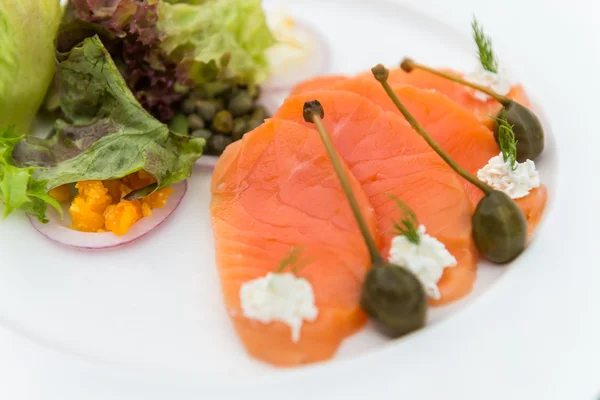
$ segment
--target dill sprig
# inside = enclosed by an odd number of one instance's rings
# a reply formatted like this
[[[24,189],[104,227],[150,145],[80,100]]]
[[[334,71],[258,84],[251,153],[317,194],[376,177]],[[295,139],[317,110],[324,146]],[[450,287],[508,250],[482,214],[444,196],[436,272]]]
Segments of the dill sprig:
[[[300,247],[293,247],[285,257],[281,261],[279,265],[276,270],[277,273],[283,273],[289,266],[291,272],[295,274],[309,262],[306,260],[300,263],[300,257],[302,253],[303,249]]]
[[[409,206],[397,197],[391,194],[387,195],[394,200],[399,210],[402,211],[402,216],[400,220],[392,223],[393,230],[392,233],[399,236],[404,236],[412,243],[416,245],[420,245],[420,235],[418,230],[419,222],[414,212],[409,207]]]
[[[472,23],[473,35],[475,41],[478,48],[478,56],[482,66],[486,70],[494,73],[498,73],[498,63],[496,58],[492,49],[492,42],[490,37],[485,35],[483,28],[475,18],[474,18]]]
[[[509,163],[513,172],[517,167],[517,144],[518,142],[515,137],[513,126],[509,124],[505,116],[504,108],[500,116],[496,118],[498,129],[498,140],[504,161]]]

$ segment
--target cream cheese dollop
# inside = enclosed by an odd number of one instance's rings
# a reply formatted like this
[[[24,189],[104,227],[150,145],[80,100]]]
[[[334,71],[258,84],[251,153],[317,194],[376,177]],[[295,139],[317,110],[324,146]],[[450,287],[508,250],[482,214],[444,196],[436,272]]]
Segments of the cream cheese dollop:
[[[419,244],[412,243],[405,235],[398,235],[392,239],[389,260],[390,262],[405,268],[413,272],[423,285],[428,296],[434,299],[440,299],[440,293],[437,284],[442,276],[445,268],[456,266],[457,262],[456,258],[446,249],[445,245],[433,237],[427,234],[425,226],[420,225],[418,229],[419,239]]]
[[[292,273],[268,273],[267,275],[250,281],[243,284],[240,289],[241,308],[245,317],[267,324],[277,320],[286,324],[291,328],[291,337],[293,342],[298,342],[300,338],[300,332],[304,321],[312,322],[316,320],[318,313],[312,286],[306,279],[298,277]]]
[[[504,96],[509,94],[513,84],[506,69],[500,68],[497,73],[492,72],[485,69],[480,65],[476,70],[466,75],[465,78],[468,81],[491,89],[499,94]],[[473,97],[481,101],[486,101],[490,99],[490,96],[474,89],[468,89]]]
[[[527,196],[531,190],[540,186],[540,180],[539,173],[536,169],[534,161],[528,160],[522,163],[517,163],[515,170],[511,167],[510,162],[504,160],[502,153],[498,154],[500,155],[491,158],[486,165],[477,172],[478,179],[486,183],[496,190],[502,191],[513,199],[517,199]]]

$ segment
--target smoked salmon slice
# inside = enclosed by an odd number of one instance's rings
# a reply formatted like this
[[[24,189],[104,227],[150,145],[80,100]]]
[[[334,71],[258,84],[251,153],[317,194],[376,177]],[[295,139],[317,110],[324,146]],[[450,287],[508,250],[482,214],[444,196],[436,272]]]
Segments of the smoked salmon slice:
[[[322,105],[326,114],[323,121],[339,153],[354,176],[362,186],[375,210],[383,255],[387,257],[391,238],[392,223],[400,218],[401,214],[390,194],[397,196],[413,210],[429,234],[440,240],[458,261],[458,265],[446,269],[438,285],[442,297],[431,304],[443,304],[459,299],[470,292],[476,277],[476,253],[471,235],[471,206],[465,193],[465,187],[456,173],[415,133],[407,122],[397,114],[383,111],[379,106],[360,95],[344,91],[313,91],[288,98],[274,116],[309,126],[303,119],[302,112],[305,101],[318,100]]]
[[[333,356],[343,339],[358,330],[367,320],[359,305],[361,286],[370,265],[370,257],[345,196],[318,133],[314,130],[289,121],[271,119],[226,148],[216,165],[211,184],[212,199],[210,209],[216,247],[216,258],[225,304],[236,331],[249,354],[263,361],[280,366],[291,366],[325,360]],[[312,284],[319,315],[314,322],[304,322],[298,343],[291,340],[290,327],[280,322],[265,324],[246,318],[241,309],[239,292],[242,284],[275,271],[279,260],[284,259],[292,247],[299,247],[307,262],[297,273]],[[377,237],[375,214],[362,188],[354,178],[350,176],[353,190],[373,235]]]
[[[415,69],[409,73],[406,72],[400,68],[395,68],[390,70],[388,82],[391,86],[404,84],[413,86],[419,88],[433,90],[448,97],[466,110],[474,114],[478,121],[493,130],[494,120],[489,116],[496,116],[502,107],[497,101],[491,98],[483,100],[473,96],[473,89],[438,76],[426,71]],[[516,84],[506,96],[526,106],[529,106],[529,100],[522,86]],[[375,80],[370,72],[366,72],[357,76],[359,78]],[[441,69],[441,71],[463,77],[463,75],[455,71],[448,69]]]
[[[409,85],[401,84],[392,86],[395,92],[406,107],[440,145],[463,167],[474,175],[486,164],[490,158],[498,155],[500,151],[490,130],[486,127],[470,112],[446,96],[435,91],[422,89]],[[385,110],[401,115],[379,83],[371,76],[371,80],[366,77],[360,78],[341,80],[337,78],[322,82],[331,90],[352,92],[365,97]],[[547,200],[547,190],[543,185],[524,198],[515,199],[527,219],[529,236],[530,240],[544,211]],[[465,185],[467,194],[471,202],[473,212],[483,193],[471,183],[461,179]],[[420,71],[414,70],[412,74]]]

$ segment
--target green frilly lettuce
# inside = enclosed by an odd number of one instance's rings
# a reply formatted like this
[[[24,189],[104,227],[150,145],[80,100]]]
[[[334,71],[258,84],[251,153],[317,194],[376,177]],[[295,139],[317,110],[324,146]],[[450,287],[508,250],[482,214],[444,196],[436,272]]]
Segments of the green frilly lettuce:
[[[276,42],[267,24],[260,0],[207,0],[199,4],[187,4],[179,2],[172,4],[165,2],[159,3],[159,17],[158,26],[162,39],[161,48],[173,59],[182,60],[191,78],[198,83],[214,80],[221,69],[227,67],[228,72],[247,83],[259,83],[268,76],[268,62],[266,58],[266,50]]]
[[[6,153],[11,155],[4,164],[10,169],[17,168],[23,176],[18,184],[7,181],[7,174],[1,177],[0,188],[4,197],[5,214],[19,208],[44,220],[45,204],[37,204],[35,209],[29,206],[18,207],[19,202],[12,202],[13,206],[8,207],[7,199],[22,199],[35,188],[34,194],[38,195],[61,185],[80,181],[116,179],[143,169],[152,174],[157,180],[156,190],[188,178],[197,159],[201,156],[206,141],[170,133],[167,127],[152,117],[135,99],[98,37],[92,37],[85,40],[66,54],[60,55],[57,70],[57,80],[62,112],[66,119],[56,122],[53,132],[45,139],[29,136],[5,146]],[[25,172],[29,175],[29,184],[23,184]],[[47,197],[41,200],[51,204]]]
[[[58,0],[0,0],[0,129],[15,125],[15,134],[20,135],[27,133],[34,116],[44,99],[46,92],[54,74],[54,47],[53,42],[61,20],[61,9]]]

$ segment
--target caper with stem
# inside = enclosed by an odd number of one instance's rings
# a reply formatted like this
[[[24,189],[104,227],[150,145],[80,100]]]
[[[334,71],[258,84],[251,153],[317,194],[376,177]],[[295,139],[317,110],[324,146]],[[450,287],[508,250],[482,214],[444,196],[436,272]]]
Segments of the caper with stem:
[[[523,105],[505,96],[499,94],[491,89],[468,81],[456,75],[440,71],[436,69],[416,62],[409,58],[405,58],[401,64],[401,68],[406,72],[410,72],[414,69],[420,69],[438,76],[469,87],[482,92],[493,98],[503,106],[498,115],[498,119],[504,113],[506,120],[513,128],[517,142],[517,162],[525,162],[527,159],[534,160],[543,152],[545,143],[543,127],[535,114],[529,109]],[[497,143],[499,143],[499,127],[497,118],[496,118],[494,134]]]
[[[388,95],[404,117],[409,122],[411,126],[443,160],[463,178],[483,191],[485,195],[478,204],[472,218],[472,233],[475,244],[482,255],[489,260],[496,263],[506,263],[516,258],[525,249],[527,234],[527,223],[524,215],[517,205],[508,195],[494,189],[471,174],[455,162],[428,133],[404,106],[387,81],[390,72],[380,64],[372,68],[373,75],[381,84]]]
[[[363,309],[381,331],[392,337],[398,337],[421,328],[425,323],[427,311],[426,295],[423,286],[416,276],[408,270],[397,265],[387,262],[381,257],[369,228],[363,216],[346,174],[329,136],[322,122],[324,111],[320,103],[315,100],[304,104],[303,115],[306,122],[315,124],[329,156],[370,254],[372,267],[367,274],[361,291],[360,304]]]

